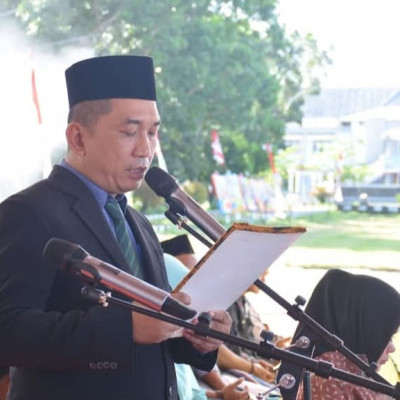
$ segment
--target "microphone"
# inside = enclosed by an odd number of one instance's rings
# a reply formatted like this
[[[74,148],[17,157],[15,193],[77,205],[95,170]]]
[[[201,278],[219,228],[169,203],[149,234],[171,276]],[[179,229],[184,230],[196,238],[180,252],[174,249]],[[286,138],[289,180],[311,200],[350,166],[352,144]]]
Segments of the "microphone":
[[[216,241],[226,232],[225,228],[205,211],[201,207],[198,203],[181,189],[173,177],[163,170],[157,167],[150,168],[145,176],[145,180],[151,189],[159,196],[164,197],[167,203],[171,206],[176,206],[178,203],[182,210],[182,215],[185,216],[213,240]]]
[[[56,238],[52,238],[47,243],[43,251],[43,255],[51,262],[58,265],[63,269],[83,277],[92,282],[100,283],[109,289],[117,291],[125,296],[142,304],[157,312],[164,312],[178,318],[186,320],[195,316],[197,312],[181,302],[175,299],[167,292],[135,277],[117,268],[90,255],[80,245]]]

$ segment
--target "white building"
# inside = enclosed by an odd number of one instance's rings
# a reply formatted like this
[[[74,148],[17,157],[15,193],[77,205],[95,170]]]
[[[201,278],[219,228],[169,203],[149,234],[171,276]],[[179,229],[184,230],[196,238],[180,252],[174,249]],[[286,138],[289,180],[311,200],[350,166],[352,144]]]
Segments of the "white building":
[[[301,124],[293,123],[287,124],[284,141],[287,146],[296,146],[299,150],[304,164],[317,153],[327,144],[344,142],[353,143],[354,149],[352,160],[345,160],[357,164],[365,164],[369,166],[371,171],[370,182],[389,183],[400,183],[400,88],[382,88],[368,89],[322,89],[319,94],[306,96],[303,108],[303,118]],[[322,179],[326,179],[327,170],[322,178],[322,171],[293,171],[289,184],[289,190],[299,194],[304,198],[305,192]],[[304,184],[307,180],[306,188],[304,190]]]

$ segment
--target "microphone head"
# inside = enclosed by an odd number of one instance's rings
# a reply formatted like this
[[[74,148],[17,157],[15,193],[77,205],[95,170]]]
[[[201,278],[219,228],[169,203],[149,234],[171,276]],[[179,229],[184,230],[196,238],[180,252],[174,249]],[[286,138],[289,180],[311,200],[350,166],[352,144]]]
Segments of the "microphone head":
[[[159,196],[167,198],[179,187],[175,179],[165,171],[158,167],[153,167],[149,169],[144,178],[149,187]]]
[[[51,262],[58,265],[62,268],[69,268],[71,261],[74,260],[82,261],[89,254],[78,245],[59,238],[51,238],[47,243],[43,251],[43,256]]]

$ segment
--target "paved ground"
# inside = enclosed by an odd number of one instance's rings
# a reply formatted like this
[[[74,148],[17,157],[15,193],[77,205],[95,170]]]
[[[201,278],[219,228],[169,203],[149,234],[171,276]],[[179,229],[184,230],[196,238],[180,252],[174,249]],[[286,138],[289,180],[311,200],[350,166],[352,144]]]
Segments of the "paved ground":
[[[288,267],[279,262],[271,266],[269,274],[266,281],[267,285],[292,305],[297,295],[301,295],[307,299],[309,298],[314,287],[327,270],[321,269],[305,269],[297,267]],[[263,293],[247,295],[249,299],[265,321],[275,333],[286,336],[291,336],[296,328],[298,322],[294,320],[286,314],[286,310],[268,296]],[[374,276],[387,282],[400,292],[400,271],[396,272],[392,272],[362,269],[352,269],[348,272],[359,273]],[[394,364],[389,362],[380,371],[380,373],[394,385],[398,380],[398,376]],[[391,355],[391,357],[398,369],[400,365],[400,333],[395,335],[395,339],[396,353]]]
[[[314,269],[291,267],[286,266],[278,261],[278,262],[271,266],[266,282],[266,284],[288,302],[292,305],[297,295],[300,295],[307,299],[309,298],[313,289],[317,283],[325,273],[326,269]],[[263,320],[268,323],[271,329],[282,335],[291,335],[298,323],[286,314],[287,311],[269,297],[263,293],[255,295],[249,295],[249,299],[257,310],[262,316]],[[400,292],[400,272],[391,272],[363,269],[349,269],[348,271],[354,273],[359,273],[374,276],[387,282]]]
[[[325,273],[326,269],[295,267],[297,255],[293,255],[289,250],[270,267],[267,279],[266,284],[280,296],[292,305],[297,295],[302,295],[307,301],[317,283]],[[265,321],[270,327],[274,331],[278,334],[290,336],[293,332],[298,323],[287,315],[287,311],[269,297],[262,292],[257,295],[249,294],[249,299]],[[365,269],[352,268],[346,269],[350,272],[371,275],[381,279],[393,286],[396,290],[400,292],[400,260],[397,269],[393,268],[389,271],[383,271],[376,268],[372,269]],[[208,249],[196,240],[191,240],[196,252],[201,257]],[[292,263],[291,267],[286,265],[285,258]],[[351,257],[360,257],[360,254],[354,255],[352,253]],[[342,261],[335,257],[338,265]],[[305,256],[305,252],[301,252],[301,258]],[[314,254],[314,249],[308,253]],[[362,259],[359,263],[363,266]]]

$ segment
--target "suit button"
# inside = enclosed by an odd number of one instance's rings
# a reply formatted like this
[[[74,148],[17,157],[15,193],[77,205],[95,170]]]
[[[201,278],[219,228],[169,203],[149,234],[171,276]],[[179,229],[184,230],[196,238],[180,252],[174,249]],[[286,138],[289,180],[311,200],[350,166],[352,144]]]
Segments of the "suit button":
[[[97,367],[95,363],[89,363],[89,368],[93,370],[97,369]]]
[[[116,362],[110,362],[110,367],[112,370],[116,370],[118,367],[118,363]]]
[[[168,390],[169,395],[171,398],[173,394],[173,390],[171,385]]]

